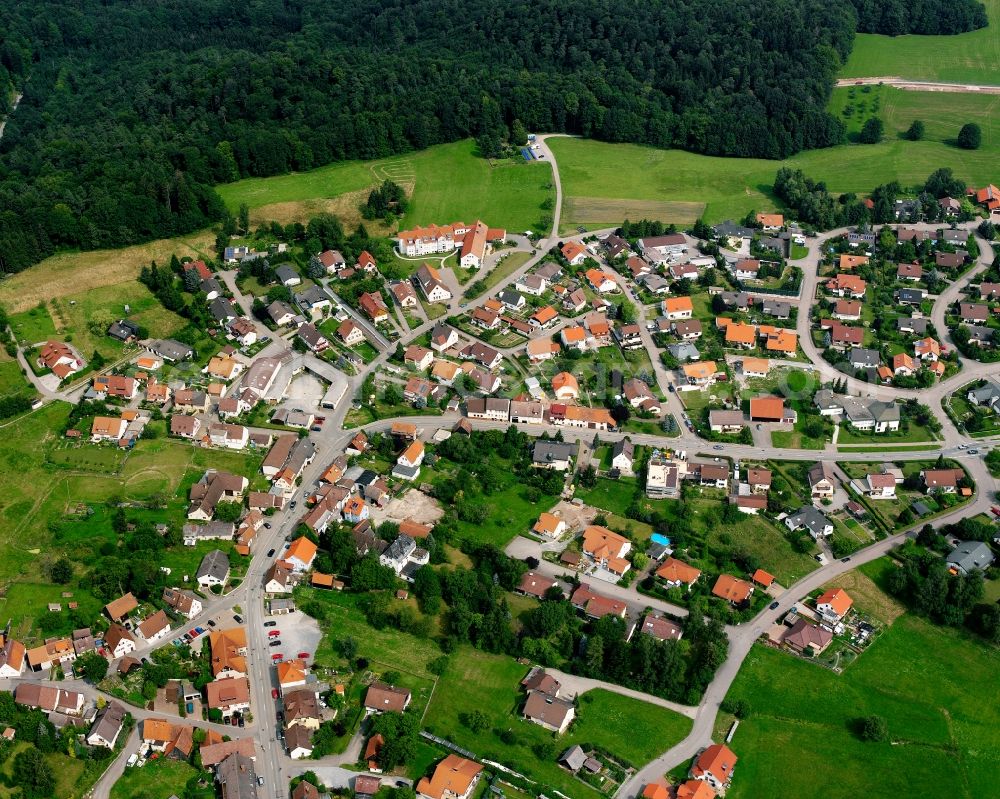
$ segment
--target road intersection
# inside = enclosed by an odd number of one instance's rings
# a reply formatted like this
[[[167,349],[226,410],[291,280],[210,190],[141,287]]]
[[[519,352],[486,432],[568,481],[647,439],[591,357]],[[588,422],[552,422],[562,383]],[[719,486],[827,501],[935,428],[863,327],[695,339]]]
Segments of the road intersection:
[[[221,613],[239,608],[246,621],[253,716],[245,729],[225,728],[232,737],[252,735],[258,743],[256,770],[266,780],[264,796],[285,799],[289,779],[310,768],[318,772],[333,786],[346,788],[354,774],[346,760],[292,761],[284,752],[270,694],[276,684],[265,631],[264,575],[274,559],[263,554],[274,548],[278,559],[286,541],[298,526],[300,514],[287,506],[270,519],[273,527],[261,529],[242,583],[223,597],[209,597],[201,614],[188,622],[188,626],[203,625]],[[698,706],[676,708],[694,720],[689,736],[643,767],[618,791],[619,798],[634,799],[646,784],[686,761],[711,741],[719,707],[754,642],[789,608],[819,586],[864,563],[882,556],[915,531],[910,530],[890,536],[855,553],[848,561],[829,562],[787,588],[774,609],[766,609],[748,623],[727,628],[729,652]],[[988,511],[997,484],[980,458],[959,447],[971,442],[941,410],[941,399],[969,381],[995,373],[996,366],[963,360],[958,374],[926,390],[912,391],[847,379],[849,391],[882,399],[915,397],[929,405],[942,424],[941,454],[962,461],[977,485],[973,500],[935,520],[940,523]],[[810,311],[818,279],[817,271],[826,243],[846,230],[827,232],[809,241],[807,257],[794,262],[804,270],[797,336],[813,370],[825,381],[846,377],[825,361],[812,341]],[[787,450],[770,446],[726,445],[724,455],[737,459],[816,461],[818,457],[834,461],[903,461],[929,458],[927,451],[877,449],[848,452]],[[457,295],[448,304],[449,313],[457,314],[511,285],[540,262],[549,248],[561,240],[581,240],[595,232],[559,238],[562,191],[557,162],[543,135],[536,140],[552,168],[556,195],[552,228],[526,263],[499,284],[466,303]],[[359,429],[343,427],[351,402],[346,394],[334,411],[328,411],[323,431],[311,433],[317,449],[315,459],[306,467],[300,483],[308,490]],[[642,335],[660,389],[676,419],[682,418],[683,404],[669,388],[671,379],[646,328],[644,307],[626,281],[617,279],[626,296],[636,304]],[[940,336],[945,337],[944,313],[970,279],[990,265],[992,247],[981,240],[979,263],[937,297],[932,318]],[[698,452],[708,449],[705,441],[683,428],[678,438],[628,433],[633,443]],[[634,613],[651,606],[682,617],[687,610],[639,594],[635,590],[608,585],[601,589],[624,600]],[[455,412],[433,417],[425,416],[378,420],[359,428],[370,433],[388,430],[395,420],[415,421],[418,427],[449,427],[461,417]],[[393,347],[387,345],[377,357],[349,379],[348,395],[355,397],[367,377],[383,373]],[[95,784],[92,794],[97,799],[106,799],[129,754],[139,745],[135,735],[111,769]],[[569,441],[591,440],[594,432],[535,424],[519,426],[533,435],[559,432]],[[516,537],[506,551],[515,558],[536,554],[536,544]],[[276,336],[259,355],[275,355],[287,349],[288,343]],[[404,340],[418,339],[437,323],[428,320],[404,334]],[[241,295],[230,272],[222,276],[245,312],[250,302]],[[508,423],[469,419],[474,429],[505,429]],[[85,684],[67,680],[67,686],[95,698],[100,692]],[[44,391],[46,401],[74,399],[78,388],[71,393]],[[600,684],[565,675],[581,691]],[[539,569],[555,577],[562,569],[542,559]],[[613,442],[625,434],[601,433],[602,440]],[[141,719],[154,714],[135,708],[132,714]],[[983,450],[995,441],[979,438],[976,442]],[[144,644],[135,651],[138,658],[152,648]],[[517,249],[529,248],[523,241]]]

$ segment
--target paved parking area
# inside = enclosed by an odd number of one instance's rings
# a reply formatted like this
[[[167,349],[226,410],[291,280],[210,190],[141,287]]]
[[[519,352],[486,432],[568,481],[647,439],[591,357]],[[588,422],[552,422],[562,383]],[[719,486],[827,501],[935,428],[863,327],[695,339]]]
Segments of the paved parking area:
[[[295,659],[299,652],[308,652],[310,664],[322,637],[322,633],[316,620],[303,613],[297,611],[290,614],[267,617],[266,621],[273,621],[277,622],[276,626],[267,628],[268,632],[279,631],[281,636],[275,636],[273,640],[281,640],[281,645],[269,648],[269,654],[283,653],[285,660]]]

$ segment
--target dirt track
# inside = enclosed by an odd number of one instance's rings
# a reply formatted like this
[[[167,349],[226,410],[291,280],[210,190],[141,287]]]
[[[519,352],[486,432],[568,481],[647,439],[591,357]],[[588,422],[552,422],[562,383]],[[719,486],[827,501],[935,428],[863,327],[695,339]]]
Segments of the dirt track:
[[[1000,85],[985,85],[914,81],[892,76],[885,76],[881,77],[857,78],[838,79],[836,86],[841,87],[859,85],[877,85],[882,84],[909,91],[962,93],[1000,95]]]

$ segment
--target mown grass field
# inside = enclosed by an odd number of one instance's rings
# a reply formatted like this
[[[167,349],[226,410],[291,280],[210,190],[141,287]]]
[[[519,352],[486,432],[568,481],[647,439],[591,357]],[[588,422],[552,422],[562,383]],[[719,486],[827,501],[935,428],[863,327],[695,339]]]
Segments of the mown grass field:
[[[61,253],[50,257],[30,269],[7,277],[0,282],[0,304],[11,314],[25,311],[56,298],[81,295],[99,287],[129,284],[136,280],[142,267],[154,260],[161,264],[167,262],[172,254],[197,258],[212,257],[213,232],[206,230],[171,239],[163,239],[119,249]]]
[[[558,767],[554,759],[573,743],[598,745],[625,761],[641,765],[685,736],[691,723],[689,719],[662,708],[601,690],[584,693],[576,722],[565,735],[558,738],[535,725],[521,720],[518,713],[524,696],[518,685],[528,669],[509,657],[482,652],[470,647],[462,647],[450,656],[448,668],[433,687],[433,693],[421,691],[421,696],[429,695],[430,704],[424,717],[424,729],[455,742],[482,757],[492,758],[578,799],[595,799],[599,794]],[[309,598],[322,602],[328,615],[321,625],[325,633],[316,655],[318,663],[340,667],[344,663],[337,651],[337,642],[350,636],[358,643],[358,654],[373,662],[375,670],[394,669],[418,683],[435,680],[426,665],[441,655],[440,649],[430,641],[388,627],[377,631],[367,624],[353,597],[300,587],[295,594],[300,603]],[[489,717],[490,729],[475,733],[461,721],[477,709]],[[509,729],[514,733],[513,743],[502,742],[499,733]],[[552,751],[543,758],[536,753],[539,746]]]
[[[783,162],[760,159],[717,158],[675,150],[662,150],[641,145],[607,143],[573,138],[552,138],[548,143],[558,160],[564,195],[562,226],[564,233],[580,225],[617,224],[625,215],[598,220],[589,212],[577,213],[600,200],[620,202],[625,209],[630,201],[664,203],[662,221],[687,224],[690,212],[670,204],[705,203],[704,216],[710,222],[742,218],[749,210],[775,210],[779,204],[771,191],[776,171],[783,165],[801,169],[812,178],[826,181],[832,192],[869,193],[876,185],[898,179],[905,187],[922,183],[933,170],[947,165],[968,183],[983,184],[995,179],[999,143],[993,135],[993,108],[999,97],[922,92],[887,91],[879,112],[886,121],[886,140],[876,145],[847,144],[827,149],[803,152]],[[978,151],[963,151],[949,143],[965,121],[980,121],[984,126],[984,146]],[[898,137],[918,115],[927,124],[927,138],[919,142],[906,141]],[[847,88],[835,93],[835,113],[840,113],[847,99]]]
[[[866,87],[839,87],[834,90],[830,107],[833,114],[848,124],[849,135],[859,132],[866,119],[876,115],[884,121],[886,140],[898,141],[913,121],[919,119],[925,123],[925,138],[920,142],[902,142],[918,151],[925,144],[943,145],[948,148],[950,157],[948,164],[959,174],[989,174],[989,170],[995,170],[1000,153],[1000,123],[997,112],[1000,107],[1000,95],[980,95],[967,93],[915,92],[884,86]],[[953,145],[960,129],[965,122],[975,122],[981,126],[983,135],[982,147],[974,151],[961,150]]]
[[[72,585],[64,587],[74,596],[62,599],[62,588],[49,584],[47,565],[65,552],[75,563],[78,576],[99,558],[101,544],[117,542],[106,503],[112,496],[128,500],[145,500],[160,492],[166,499],[166,508],[156,511],[135,511],[136,516],[177,524],[183,524],[189,486],[209,466],[253,477],[259,468],[259,455],[201,450],[164,438],[140,441],[127,458],[119,450],[87,444],[70,445],[57,437],[70,407],[64,403],[52,403],[3,426],[0,441],[0,471],[18,478],[6,480],[0,503],[0,615],[11,620],[18,635],[31,638],[36,621],[48,602],[60,602],[76,601],[84,612],[95,602],[85,589]],[[199,558],[198,547],[165,551],[162,563],[176,570],[193,574]],[[92,514],[80,513],[89,507]]]
[[[953,36],[928,36],[910,35],[895,37],[870,34],[858,34],[847,62],[839,73],[841,78],[894,76],[917,80],[988,84],[998,84],[997,61],[1000,54],[1000,0],[981,0],[986,7],[991,24],[983,29]]]
[[[543,162],[505,161],[492,163],[477,156],[473,140],[464,140],[405,155],[371,162],[349,162],[333,164],[308,172],[265,178],[252,178],[216,187],[224,201],[235,211],[242,202],[257,210],[254,216],[271,219],[268,213],[273,205],[285,213],[297,203],[303,204],[297,218],[308,217],[309,203],[331,200],[351,192],[354,207],[364,201],[367,190],[388,178],[404,186],[411,194],[410,209],[400,224],[406,226],[481,219],[489,225],[505,227],[513,233],[535,228],[543,212],[539,205],[555,191],[544,187],[551,181],[551,169]],[[357,214],[356,208],[342,209]]]
[[[142,283],[134,280],[106,286],[94,287],[84,292],[63,296],[35,306],[28,310],[11,316],[11,327],[18,341],[30,345],[52,338],[69,341],[88,359],[96,351],[108,359],[118,358],[122,353],[124,344],[107,336],[103,329],[96,333],[90,329],[89,322],[96,313],[109,313],[117,319],[125,316],[125,305],[129,306],[129,318],[148,328],[151,337],[167,337],[184,326],[186,322],[180,316],[164,308]]]
[[[1000,722],[997,703],[983,700],[978,688],[995,685],[1000,652],[959,631],[936,627],[912,615],[903,615],[841,675],[785,654],[757,646],[750,652],[729,694],[750,701],[753,715],[742,722],[731,745],[740,759],[729,796],[740,799],[762,795],[771,785],[782,785],[782,795],[803,799],[864,795],[879,799],[910,795],[950,795],[969,799],[994,794]],[[885,717],[892,743],[866,743],[855,734],[855,720],[873,713]]]
[[[158,759],[148,762],[141,768],[127,768],[122,776],[113,786],[110,793],[110,799],[141,799],[154,796],[183,796],[188,781],[199,773],[188,763],[175,760]]]

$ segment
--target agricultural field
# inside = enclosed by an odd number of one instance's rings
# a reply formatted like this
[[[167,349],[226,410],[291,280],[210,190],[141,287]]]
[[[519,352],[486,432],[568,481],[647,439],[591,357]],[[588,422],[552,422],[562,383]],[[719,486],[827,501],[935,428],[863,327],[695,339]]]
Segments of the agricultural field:
[[[327,210],[342,216],[348,227],[360,220],[356,207],[366,199],[368,190],[387,178],[399,183],[410,193],[410,209],[400,224],[406,226],[480,219],[491,225],[507,227],[513,233],[535,228],[542,213],[540,206],[554,191],[545,187],[551,180],[551,170],[542,162],[525,163],[513,160],[493,163],[478,157],[473,140],[464,140],[407,155],[370,162],[337,163],[308,172],[265,178],[252,178],[216,187],[224,201],[234,211],[244,202],[254,210],[250,219],[262,220],[287,216],[289,221],[306,219],[312,213]],[[348,203],[336,202],[343,195],[350,195]]]
[[[209,465],[253,477],[259,468],[259,455],[202,450],[163,438],[140,441],[127,458],[115,448],[69,444],[57,437],[69,410],[64,403],[53,403],[7,424],[0,445],[0,468],[4,473],[20,475],[18,481],[8,481],[8,489],[0,500],[0,584],[4,589],[0,604],[0,615],[13,621],[13,627],[21,637],[30,638],[47,603],[61,601],[62,589],[74,593],[67,601],[79,602],[81,615],[95,601],[85,589],[72,585],[57,587],[46,582],[47,566],[63,553],[81,565],[97,559],[102,545],[117,543],[106,502],[113,497],[144,501],[161,494],[165,503],[161,510],[136,510],[134,516],[156,522],[183,523],[189,487]],[[164,550],[163,563],[172,568],[193,572],[197,556],[190,548]]]
[[[142,267],[154,260],[161,264],[168,262],[171,256],[201,258],[213,258],[214,235],[209,229],[176,238],[156,240],[139,245],[117,249],[59,253],[22,272],[7,276],[0,283],[0,304],[11,314],[23,312],[54,299],[72,296],[84,296],[96,288],[114,286],[122,290],[130,290]]]
[[[17,361],[9,356],[0,349],[0,396],[11,396],[24,393],[34,395],[35,391],[29,383]]]
[[[358,654],[372,661],[374,670],[396,670],[412,683],[415,707],[429,699],[422,727],[473,751],[477,756],[495,759],[579,799],[594,799],[600,795],[558,767],[553,760],[567,747],[575,743],[598,745],[626,763],[641,765],[687,735],[691,721],[663,708],[601,690],[584,693],[576,723],[557,742],[551,733],[518,718],[517,712],[523,696],[518,685],[528,669],[511,658],[464,647],[450,657],[446,672],[436,679],[426,666],[442,654],[433,642],[388,627],[377,630],[369,627],[352,596],[301,588],[295,594],[300,604],[311,599],[321,603],[327,617],[321,622],[325,635],[316,654],[318,663],[343,666],[336,642],[350,636],[358,643]],[[477,709],[486,714],[490,722],[488,730],[475,732],[461,721]],[[502,740],[497,733],[510,729],[514,738]],[[538,753],[540,749],[547,754],[543,759]]]
[[[996,151],[992,149],[988,129],[984,129],[984,146],[978,151],[963,151],[946,142],[955,136],[965,117],[984,119],[996,98],[938,93],[899,91],[880,106],[880,113],[889,114],[887,139],[876,145],[845,145],[801,153],[783,162],[758,159],[720,158],[630,144],[613,144],[573,138],[554,138],[548,142],[558,160],[564,195],[563,232],[574,230],[577,225],[604,226],[620,224],[621,215],[600,220],[574,215],[580,201],[595,203],[599,200],[662,202],[667,197],[673,203],[705,203],[704,218],[710,222],[741,218],[750,210],[764,211],[776,209],[779,204],[772,191],[775,172],[783,165],[802,169],[809,177],[826,182],[831,191],[867,194],[878,184],[896,180],[907,186],[921,183],[937,168],[947,166],[968,183],[984,184],[995,178]],[[904,141],[895,132],[908,126],[919,108],[932,108],[938,119],[927,113],[923,118],[928,127],[928,139],[918,142]],[[657,217],[662,221],[685,224],[690,211]]]
[[[753,713],[741,723],[731,745],[741,760],[729,796],[739,799],[758,796],[770,786],[781,783],[785,794],[803,799],[829,796],[833,785],[837,796],[864,794],[879,799],[919,793],[930,796],[946,793],[972,798],[990,794],[995,784],[995,752],[1000,740],[1000,721],[995,703],[984,703],[971,686],[992,684],[1000,664],[1000,653],[956,630],[938,627],[911,615],[903,615],[840,676],[801,659],[755,645],[730,690],[730,697],[749,700]],[[857,736],[857,719],[875,714],[886,718],[891,743],[866,743]]]
[[[185,762],[171,759],[159,759],[146,762],[141,768],[127,768],[121,777],[114,784],[110,793],[110,799],[136,799],[156,795],[170,795],[183,796],[188,782],[199,773],[194,767]],[[206,794],[210,797],[214,795],[214,791],[210,790]]]
[[[1000,106],[1000,96],[969,93],[916,92],[885,86],[865,86],[861,87],[841,87],[834,89],[830,107],[832,113],[848,125],[848,135],[856,137],[865,121],[872,117],[880,118],[885,124],[885,138],[889,141],[896,141],[918,153],[923,146],[931,144],[943,145],[951,151],[948,163],[959,174],[987,174],[1000,156],[1000,125],[997,121],[997,111]],[[982,127],[983,143],[979,150],[972,151],[960,150],[954,144],[960,129],[965,122],[975,122]],[[919,142],[900,140],[912,122],[919,119],[925,123],[925,138]]]
[[[124,344],[107,336],[103,324],[90,327],[91,320],[95,318],[112,320],[125,316],[125,305],[129,306],[129,318],[148,329],[151,337],[160,338],[168,337],[186,324],[184,319],[163,307],[144,285],[135,280],[122,283],[98,287],[82,293],[63,296],[38,305],[28,310],[11,316],[11,328],[18,341],[28,345],[35,344],[53,337],[71,342],[87,360],[95,350],[107,359],[120,358]]]
[[[895,37],[871,34],[858,34],[847,62],[840,71],[840,78],[881,77],[896,76],[908,79],[965,83],[998,84],[997,55],[1000,45],[1000,0],[982,0],[990,20],[989,26],[983,29],[951,36],[908,35]]]

